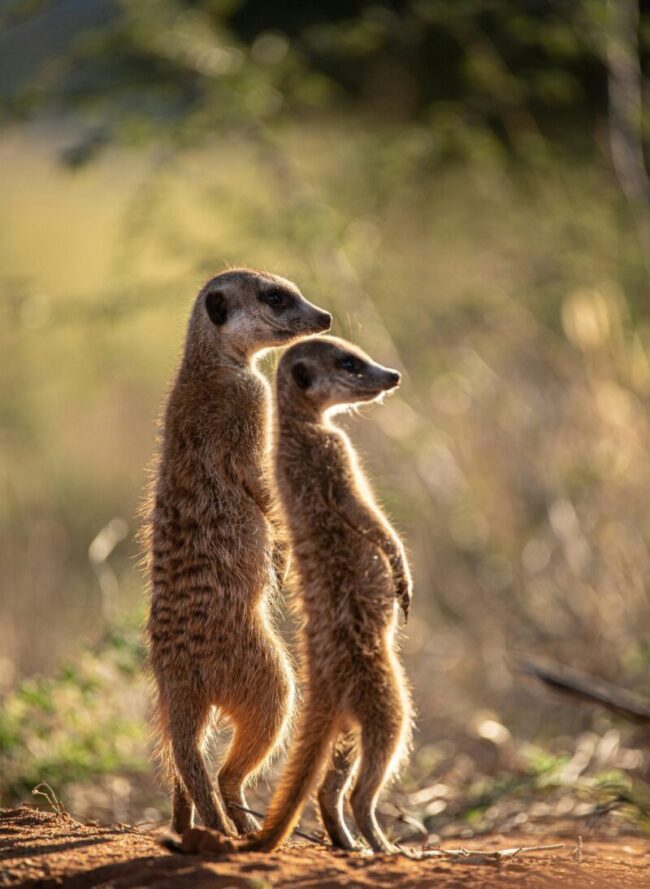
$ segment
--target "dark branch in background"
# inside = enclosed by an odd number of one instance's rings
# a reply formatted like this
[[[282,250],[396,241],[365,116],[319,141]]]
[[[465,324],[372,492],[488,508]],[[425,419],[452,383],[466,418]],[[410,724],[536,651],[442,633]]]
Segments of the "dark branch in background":
[[[629,202],[634,218],[646,268],[650,277],[650,184],[645,164],[643,145],[643,119],[642,86],[643,78],[640,60],[639,36],[640,14],[637,0],[608,0],[609,23],[606,40],[606,61],[608,73],[609,115],[609,134],[613,164],[622,190]]]
[[[512,669],[533,677],[558,692],[589,703],[601,706],[623,719],[645,725],[650,725],[650,701],[604,680],[598,679],[565,666],[544,664],[521,658],[510,658],[510,665]]]

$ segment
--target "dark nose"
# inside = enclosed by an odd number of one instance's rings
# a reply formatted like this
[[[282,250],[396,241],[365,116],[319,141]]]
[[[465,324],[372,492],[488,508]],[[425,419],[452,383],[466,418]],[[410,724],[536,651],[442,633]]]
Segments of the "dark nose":
[[[390,370],[386,372],[386,382],[387,380],[386,388],[390,389],[394,388],[398,386],[401,380],[401,375],[398,371]]]
[[[327,330],[331,327],[332,321],[332,316],[330,313],[323,311],[319,311],[316,319],[316,323],[319,329],[323,331]]]

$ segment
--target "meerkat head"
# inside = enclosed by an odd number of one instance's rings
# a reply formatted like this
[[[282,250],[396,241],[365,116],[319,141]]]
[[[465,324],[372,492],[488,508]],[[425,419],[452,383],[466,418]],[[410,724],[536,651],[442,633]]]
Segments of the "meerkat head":
[[[296,339],[330,329],[332,318],[330,314],[307,301],[293,283],[284,278],[267,273],[244,269],[237,269],[224,272],[211,279],[199,293],[191,317],[188,340],[198,341],[202,349],[218,351],[225,356],[238,360],[247,359],[262,349],[284,345]]]
[[[316,337],[293,346],[283,355],[278,368],[277,386],[279,395],[300,401],[309,412],[322,413],[333,408],[377,400],[385,393],[396,388],[400,382],[401,376],[399,372],[379,365],[360,349],[341,339],[333,337]]]

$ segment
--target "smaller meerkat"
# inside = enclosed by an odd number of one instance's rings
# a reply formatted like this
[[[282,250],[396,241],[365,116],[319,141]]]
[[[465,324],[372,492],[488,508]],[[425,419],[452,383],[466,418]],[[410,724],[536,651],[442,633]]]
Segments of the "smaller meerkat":
[[[147,542],[152,585],[148,625],[149,661],[156,685],[159,746],[173,793],[173,829],[181,834],[191,827],[195,807],[205,826],[230,834],[251,832],[258,825],[245,811],[244,785],[261,769],[281,743],[291,717],[294,685],[291,665],[273,619],[273,609],[284,574],[285,548],[279,536],[267,471],[270,394],[266,381],[254,365],[260,350],[277,347],[329,328],[331,315],[308,302],[294,284],[276,275],[236,268],[213,277],[197,295],[189,320],[184,352],[165,410],[155,484],[151,492]],[[232,740],[213,788],[202,752],[215,715],[227,718],[234,729]]]
[[[396,654],[395,634],[399,605],[407,616],[413,588],[401,541],[374,500],[348,437],[328,419],[335,408],[374,400],[398,386],[401,374],[376,364],[358,348],[333,337],[317,337],[291,347],[280,360],[277,375],[277,437],[274,456],[276,484],[285,515],[297,580],[298,608],[302,618],[300,649],[304,704],[286,768],[274,793],[261,831],[243,844],[243,849],[270,851],[283,842],[293,830],[327,760],[331,763],[317,794],[323,822],[334,845],[348,850],[358,847],[345,821],[344,810],[348,788],[353,783],[349,801],[358,830],[374,851],[395,851],[376,821],[375,808],[380,792],[405,756],[410,741],[411,705],[406,679]]]

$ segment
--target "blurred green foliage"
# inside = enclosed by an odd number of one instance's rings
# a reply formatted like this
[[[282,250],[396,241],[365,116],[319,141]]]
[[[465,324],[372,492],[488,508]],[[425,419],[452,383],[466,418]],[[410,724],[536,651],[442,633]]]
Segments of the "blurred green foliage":
[[[70,165],[85,163],[114,138],[132,144],[165,139],[177,146],[191,146],[225,128],[247,128],[334,108],[357,112],[379,125],[410,123],[433,135],[427,150],[429,162],[470,157],[476,152],[502,158],[510,156],[526,167],[546,158],[550,149],[589,152],[606,105],[605,39],[610,13],[606,0],[530,0],[514,5],[506,0],[396,0],[390,3],[341,2],[270,5],[259,0],[94,0],[82,14],[77,3],[62,13],[55,2],[4,4],[6,72],[19,69],[20,36],[31,26],[27,39],[41,27],[50,27],[53,35],[30,72],[3,95],[5,115],[19,118],[43,107],[80,111],[90,123],[84,138],[64,155]],[[650,31],[645,20],[640,34],[643,51],[647,52]],[[76,18],[87,28],[70,36],[70,21]],[[85,22],[93,9],[97,21]]]
[[[74,803],[79,790],[93,784],[98,789],[106,782],[105,795],[109,797],[113,776],[120,775],[118,787],[149,772],[151,767],[147,754],[147,728],[143,718],[144,693],[143,681],[144,661],[139,628],[127,624],[113,627],[93,649],[60,668],[57,674],[49,678],[37,677],[24,679],[4,698],[0,718],[0,757],[3,766],[0,793],[4,802],[25,799],[37,784],[46,782],[57,789],[65,806]]]

